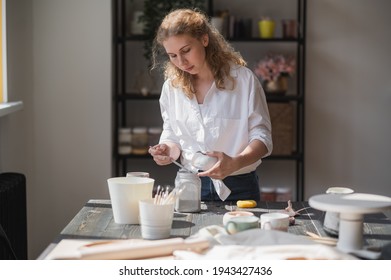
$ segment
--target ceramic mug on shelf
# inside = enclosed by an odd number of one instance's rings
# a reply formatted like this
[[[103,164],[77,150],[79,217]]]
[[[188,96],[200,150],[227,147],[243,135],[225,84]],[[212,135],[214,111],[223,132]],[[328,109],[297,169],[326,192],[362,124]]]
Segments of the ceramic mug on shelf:
[[[213,26],[218,30],[221,35],[223,31],[223,24],[224,22],[222,17],[212,17],[210,21],[212,26]]]
[[[273,20],[266,18],[264,19],[263,19],[258,22],[260,34],[260,37],[266,39],[274,38],[275,27],[275,23]]]

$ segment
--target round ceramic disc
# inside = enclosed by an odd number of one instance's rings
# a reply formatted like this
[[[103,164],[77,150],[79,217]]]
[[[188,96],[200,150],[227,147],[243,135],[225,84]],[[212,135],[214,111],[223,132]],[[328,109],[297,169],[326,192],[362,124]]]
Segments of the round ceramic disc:
[[[362,193],[351,193],[353,194],[340,195],[324,194],[312,196],[309,200],[309,205],[314,208],[325,211],[331,211],[341,213],[352,213],[356,214],[377,213],[391,208],[391,198],[389,197],[378,195]]]

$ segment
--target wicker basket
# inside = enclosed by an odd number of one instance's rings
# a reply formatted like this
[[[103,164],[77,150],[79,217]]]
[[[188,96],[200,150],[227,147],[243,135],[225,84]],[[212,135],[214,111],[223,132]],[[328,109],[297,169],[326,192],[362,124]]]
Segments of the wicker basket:
[[[273,148],[272,155],[291,155],[295,150],[294,115],[294,105],[289,103],[269,103],[268,105],[270,117],[271,118],[272,130]]]

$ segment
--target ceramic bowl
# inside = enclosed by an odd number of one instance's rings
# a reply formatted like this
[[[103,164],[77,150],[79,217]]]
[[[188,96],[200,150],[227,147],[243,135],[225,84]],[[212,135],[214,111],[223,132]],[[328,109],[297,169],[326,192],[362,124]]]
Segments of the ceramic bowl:
[[[196,168],[200,170],[207,170],[211,168],[215,165],[218,160],[216,157],[212,157],[205,154],[201,152],[196,152],[193,157],[192,160],[192,165]]]

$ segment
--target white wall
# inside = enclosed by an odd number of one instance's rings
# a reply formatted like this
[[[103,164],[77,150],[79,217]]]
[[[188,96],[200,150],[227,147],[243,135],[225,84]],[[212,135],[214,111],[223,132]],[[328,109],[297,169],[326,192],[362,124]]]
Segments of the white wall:
[[[391,196],[391,150],[390,146],[391,132],[391,54],[391,38],[389,28],[391,24],[391,2],[387,0],[351,0],[347,1],[331,0],[309,0],[308,5],[308,27],[306,83],[306,169],[306,187],[305,196],[307,197],[325,190],[329,186],[336,185],[349,186],[360,192],[369,192]]]
[[[9,136],[9,142],[2,141],[2,171],[25,171],[27,176],[28,206],[29,256],[34,259],[58,234],[89,198],[108,198],[106,180],[111,174],[111,2],[106,0],[39,0],[29,1],[8,1],[9,21],[9,34],[14,37],[9,42],[10,55],[9,65],[16,68],[14,73],[10,73],[10,88],[15,87],[9,99],[14,99],[13,94],[25,102],[25,110],[8,117],[10,125],[3,127],[1,132]],[[11,129],[19,130],[19,134],[13,133]]]
[[[25,104],[24,110],[0,119],[0,171],[18,171],[27,174],[29,248],[30,258],[36,258],[57,235],[89,198],[108,198],[106,180],[111,174],[111,21],[110,0],[9,0],[8,4],[9,60],[9,79],[10,101],[22,99]],[[388,146],[391,135],[390,116],[391,98],[390,59],[391,39],[388,33],[390,2],[386,0],[309,0],[308,5],[308,22],[306,100],[306,197],[321,192],[331,185],[348,185],[359,191],[391,195],[389,184],[391,180],[390,164],[391,150]]]
[[[7,39],[8,73],[8,101],[15,101],[22,100],[24,104],[23,110],[4,117],[0,118],[0,172],[17,172],[25,174],[27,182],[27,197],[28,203],[27,207],[28,225],[28,241],[31,249],[36,244],[45,242],[47,239],[32,238],[33,234],[38,237],[38,232],[33,229],[38,229],[41,225],[35,221],[36,217],[34,211],[41,202],[35,202],[33,198],[36,194],[34,183],[35,177],[34,170],[34,145],[33,141],[34,127],[35,126],[33,117],[34,113],[33,102],[33,74],[32,26],[32,1],[18,0],[7,1]],[[43,247],[39,246],[34,248],[36,251]]]
[[[34,125],[34,147],[35,200],[39,206],[34,211],[40,225],[35,233],[34,238],[43,242],[40,246],[45,245],[50,239],[55,237],[64,226],[76,213],[88,199],[95,197],[108,197],[106,179],[110,177],[111,155],[111,20],[110,1],[104,0],[54,0],[39,0],[33,2],[33,37]]]

